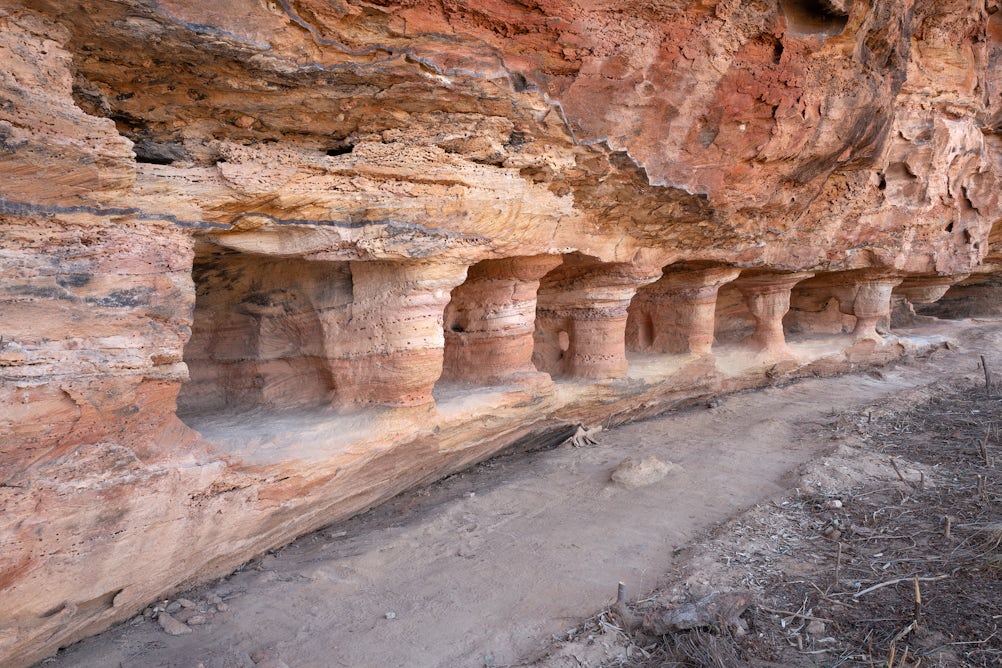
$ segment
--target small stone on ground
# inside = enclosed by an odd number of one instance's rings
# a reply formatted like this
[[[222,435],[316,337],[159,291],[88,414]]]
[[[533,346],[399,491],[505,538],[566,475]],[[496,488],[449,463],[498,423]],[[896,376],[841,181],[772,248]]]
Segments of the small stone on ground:
[[[624,459],[611,474],[612,481],[628,489],[634,489],[652,484],[665,478],[668,474],[681,468],[673,463],[663,461],[654,456],[649,456],[641,460],[637,461],[631,458]]]
[[[191,633],[192,629],[185,624],[179,621],[167,613],[161,612],[158,617],[158,621],[160,625],[166,633],[173,636],[177,636]]]

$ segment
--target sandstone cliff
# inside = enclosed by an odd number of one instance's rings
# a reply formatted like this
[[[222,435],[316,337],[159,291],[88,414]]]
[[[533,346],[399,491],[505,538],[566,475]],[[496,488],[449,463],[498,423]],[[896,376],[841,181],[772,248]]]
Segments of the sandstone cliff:
[[[911,344],[887,333],[892,302],[908,313],[966,279],[986,291],[1002,257],[998,243],[1002,20],[997,0],[215,0],[2,0],[0,12],[0,664],[25,665],[130,615],[163,592],[226,572],[251,556],[516,443],[543,445],[565,439],[578,423],[619,422],[712,393],[894,358]]]

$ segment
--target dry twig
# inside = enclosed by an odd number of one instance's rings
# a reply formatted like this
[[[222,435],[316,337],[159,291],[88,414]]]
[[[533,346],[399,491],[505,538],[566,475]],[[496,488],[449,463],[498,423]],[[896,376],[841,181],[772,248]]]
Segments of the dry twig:
[[[913,489],[919,489],[919,486],[912,482],[906,479],[898,467],[894,457],[890,457],[890,462],[895,472],[901,481]],[[924,474],[923,476],[923,483],[924,481]]]
[[[912,581],[913,577],[904,577],[886,581],[872,586],[853,594],[853,598],[857,599],[868,593],[878,590],[884,587],[890,586],[904,582]],[[914,577],[916,582],[931,582],[938,581],[949,578],[949,574],[926,577]]]

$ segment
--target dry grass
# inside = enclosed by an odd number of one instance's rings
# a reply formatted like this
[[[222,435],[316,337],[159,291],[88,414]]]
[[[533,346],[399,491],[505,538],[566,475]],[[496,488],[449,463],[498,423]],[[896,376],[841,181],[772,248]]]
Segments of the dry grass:
[[[757,593],[758,603],[746,611],[747,634],[725,626],[655,637],[624,633],[607,614],[585,625],[583,634],[614,630],[621,652],[606,666],[727,666],[859,666],[889,668],[1002,666],[1002,485],[997,474],[1002,463],[1002,397],[979,386],[940,388],[926,401],[896,410],[881,406],[856,414],[832,415],[828,423],[815,428],[814,437],[834,440],[838,453],[806,474],[801,488],[782,502],[759,508],[731,522],[679,555],[680,567],[654,596],[632,605],[637,614],[695,597],[692,582],[704,582],[713,590],[748,589]]]

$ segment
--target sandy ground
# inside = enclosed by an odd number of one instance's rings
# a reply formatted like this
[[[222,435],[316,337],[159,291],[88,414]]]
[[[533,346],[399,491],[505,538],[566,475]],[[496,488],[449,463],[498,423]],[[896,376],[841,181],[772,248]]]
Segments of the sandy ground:
[[[957,334],[961,344],[875,372],[831,378],[813,378],[783,386],[725,396],[714,407],[696,407],[599,434],[598,445],[500,457],[425,489],[406,494],[362,516],[303,537],[286,547],[252,562],[224,580],[180,595],[202,609],[222,600],[189,635],[169,636],[157,622],[139,618],[79,644],[42,663],[49,666],[197,667],[281,665],[296,667],[499,666],[531,662],[547,651],[554,635],[564,633],[611,602],[619,580],[633,593],[653,590],[683,547],[702,532],[764,501],[780,498],[796,482],[805,465],[831,452],[832,443],[810,436],[832,413],[877,404],[937,382],[977,372],[977,353],[1000,347],[1002,324],[982,323]],[[610,482],[610,472],[625,459],[652,456],[682,467],[656,483],[632,490]]]

